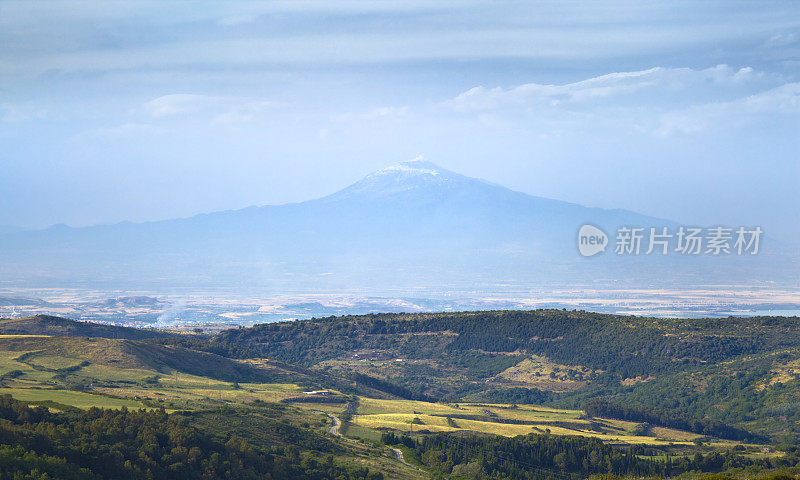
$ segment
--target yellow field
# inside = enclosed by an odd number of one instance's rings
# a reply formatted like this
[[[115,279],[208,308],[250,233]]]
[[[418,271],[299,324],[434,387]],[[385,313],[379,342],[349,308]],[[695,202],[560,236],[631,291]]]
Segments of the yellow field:
[[[430,414],[449,414],[454,415],[465,412],[462,410],[446,404],[432,403],[408,400],[394,400],[374,399],[364,397],[360,398],[359,413],[369,414],[386,413],[413,413],[417,411]]]
[[[414,431],[427,430],[434,432],[466,430],[508,436],[524,435],[530,433],[542,433],[543,431],[529,425],[513,425],[471,420],[456,419],[455,421],[459,428],[449,427],[445,418],[427,415],[403,414],[377,414],[375,415],[357,415],[354,420],[354,424],[370,428],[388,427],[403,431],[409,431],[411,427],[411,421],[416,418],[420,420],[425,424],[414,424]]]
[[[694,439],[702,437],[701,435],[689,432],[671,429],[660,427],[652,427],[651,432],[654,436],[668,440],[679,441],[693,441]]]
[[[698,434],[663,428],[655,428],[652,436],[638,436],[631,434],[637,423],[610,419],[594,419],[607,426],[602,433],[591,429],[589,420],[580,418],[583,412],[578,410],[565,410],[527,405],[513,407],[501,404],[444,404],[405,400],[389,400],[361,398],[358,413],[353,420],[354,424],[365,428],[380,429],[389,428],[407,432],[411,430],[411,423],[415,418],[422,422],[413,424],[413,431],[427,430],[432,432],[469,431],[508,436],[548,432],[555,435],[575,435],[598,438],[604,441],[618,443],[657,445],[680,444],[688,445]],[[524,424],[501,423],[504,419],[531,422]],[[480,416],[480,419],[465,419],[458,416]],[[448,415],[455,423],[456,427],[447,422]]]
[[[511,409],[507,405],[481,406],[471,405],[467,404],[462,406],[467,409],[474,411],[479,414],[486,411],[493,413],[502,418],[529,421],[546,421],[569,422],[575,422],[586,423],[579,418],[583,412],[579,410],[560,410],[543,407],[526,405]]]

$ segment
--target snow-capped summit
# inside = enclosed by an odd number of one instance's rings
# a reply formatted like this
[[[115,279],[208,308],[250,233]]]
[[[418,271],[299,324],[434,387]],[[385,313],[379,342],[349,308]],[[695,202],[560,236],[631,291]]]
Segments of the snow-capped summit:
[[[413,175],[440,175],[443,169],[431,162],[424,160],[422,156],[419,156],[414,159],[396,164],[377,171],[372,175],[385,175],[398,174],[410,176]]]
[[[405,178],[423,176],[440,176],[444,174],[445,176],[456,175],[452,172],[448,171],[429,161],[425,160],[421,155],[411,160],[406,161],[387,167],[383,168],[372,173],[365,178],[366,179],[373,177],[384,177]]]
[[[339,200],[356,196],[385,197],[413,190],[430,188],[451,187],[456,184],[476,182],[476,180],[442,168],[435,164],[420,157],[377,170],[350,186],[326,198],[330,200]]]

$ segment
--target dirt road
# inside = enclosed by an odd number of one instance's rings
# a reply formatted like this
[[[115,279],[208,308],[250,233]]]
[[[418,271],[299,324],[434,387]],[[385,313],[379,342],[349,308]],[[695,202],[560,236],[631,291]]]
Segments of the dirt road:
[[[395,456],[396,459],[405,465],[415,469],[417,469],[417,467],[408,463],[404,460],[403,452],[399,449],[391,447],[389,447],[393,452]]]

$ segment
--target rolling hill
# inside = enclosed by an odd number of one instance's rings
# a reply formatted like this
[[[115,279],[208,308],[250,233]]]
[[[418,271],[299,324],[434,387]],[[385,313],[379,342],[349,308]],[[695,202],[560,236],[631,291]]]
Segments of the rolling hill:
[[[75,337],[98,337],[114,339],[123,339],[138,340],[174,336],[175,333],[163,330],[147,329],[142,329],[77,321],[59,317],[44,315],[35,315],[35,316],[11,319],[0,319],[0,335],[45,335]]]
[[[225,467],[213,463],[223,452],[255,471],[271,471],[274,478],[303,478],[304,472],[318,472],[308,478],[481,478],[584,478],[593,474],[669,477],[693,472],[746,472],[745,479],[761,473],[796,474],[800,417],[800,319],[783,317],[667,320],[560,310],[363,315],[322,318],[233,329],[214,335],[171,335],[139,339],[104,338],[104,334],[135,336],[134,332],[52,317],[25,319],[19,324],[39,333],[0,333],[0,441],[0,458],[25,455],[25,462],[0,462],[2,473],[36,468],[55,473],[58,465],[91,470],[101,478],[110,478],[109,464],[128,471],[182,472]],[[86,446],[83,428],[106,432]],[[271,461],[285,458],[296,470]],[[113,446],[114,458],[98,461]]]
[[[601,398],[679,416],[718,421],[748,429],[760,434],[797,436],[800,417],[800,320],[796,317],[764,317],[716,319],[661,319],[560,310],[538,310],[371,315],[334,317],[264,325],[225,331],[208,340],[215,350],[230,356],[262,356],[300,365],[323,372],[377,379],[404,390],[406,398],[430,397],[453,402],[464,401],[539,403],[578,409],[589,399]]]

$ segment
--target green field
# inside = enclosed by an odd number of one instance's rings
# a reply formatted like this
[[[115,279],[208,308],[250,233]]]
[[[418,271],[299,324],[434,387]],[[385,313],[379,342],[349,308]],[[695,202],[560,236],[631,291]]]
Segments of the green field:
[[[124,407],[131,409],[148,408],[140,402],[126,398],[114,398],[106,396],[87,393],[62,390],[54,390],[31,388],[0,388],[0,394],[9,394],[15,399],[33,404],[40,402],[53,402],[60,404],[72,406],[83,409],[93,407],[116,409]]]

